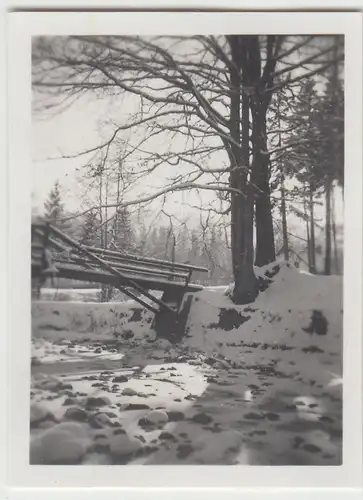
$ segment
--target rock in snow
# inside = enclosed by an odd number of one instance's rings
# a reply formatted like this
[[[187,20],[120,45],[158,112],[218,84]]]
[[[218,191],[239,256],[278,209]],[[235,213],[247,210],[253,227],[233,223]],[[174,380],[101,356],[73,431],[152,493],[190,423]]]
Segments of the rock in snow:
[[[54,426],[55,424],[55,422],[51,420],[44,420],[36,427],[39,429],[48,429]]]
[[[196,413],[192,418],[193,421],[199,424],[206,425],[212,422],[213,421],[212,417],[211,417],[205,413]]]
[[[128,382],[129,378],[127,376],[123,375],[119,375],[119,376],[114,377],[112,381],[114,383],[121,383]]]
[[[167,412],[168,418],[170,422],[174,422],[184,420],[185,416],[183,412],[177,411],[173,410],[175,411],[169,411]]]
[[[129,396],[136,396],[138,394],[137,391],[136,391],[132,388],[130,387],[128,387],[124,389],[123,388],[122,395]]]
[[[168,415],[165,411],[159,410],[153,410],[146,414],[144,418],[147,423],[156,425],[159,424],[165,424],[169,419]]]
[[[141,449],[142,445],[140,441],[135,438],[131,438],[125,434],[116,434],[112,439],[110,446],[110,451],[112,455],[117,456],[129,455],[134,453]]]
[[[55,418],[53,414],[47,409],[43,406],[35,403],[32,403],[30,409],[30,421],[31,427],[35,427],[45,420],[55,420]]]
[[[54,392],[56,392],[62,389],[62,388],[66,388],[62,382],[62,381],[58,379],[55,377],[49,377],[49,379],[43,382],[42,387],[42,389],[47,390]],[[72,389],[71,385],[70,387],[66,387]]]
[[[229,431],[224,431],[218,434],[214,434],[212,438],[210,436],[202,435],[196,439],[194,443],[195,453],[195,459],[199,460],[203,463],[223,463],[223,460],[228,453],[232,450],[236,451],[242,444],[242,436],[237,430],[227,430]]]
[[[113,422],[109,416],[105,413],[98,413],[96,414],[91,416],[89,422],[92,427],[99,428],[103,427],[104,426],[113,426]]]
[[[88,417],[87,412],[84,410],[80,408],[76,407],[71,407],[66,410],[64,417],[69,419],[82,422],[80,421],[86,421]]]
[[[111,402],[109,398],[104,396],[102,397],[89,397],[86,402],[86,406],[89,407],[95,407],[110,406],[111,404]]]
[[[79,463],[86,452],[91,443],[87,431],[83,425],[76,423],[70,422],[68,423],[60,423],[45,431],[38,436],[31,442],[30,453],[30,460],[32,464],[75,464]]]

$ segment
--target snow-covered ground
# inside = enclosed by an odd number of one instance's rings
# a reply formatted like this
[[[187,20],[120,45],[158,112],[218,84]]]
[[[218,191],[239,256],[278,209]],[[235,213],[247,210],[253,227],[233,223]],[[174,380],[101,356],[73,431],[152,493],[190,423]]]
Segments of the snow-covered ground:
[[[275,465],[337,465],[341,463],[342,429],[342,277],[314,276],[283,265],[265,291],[250,306],[234,306],[225,293],[226,287],[207,288],[195,294],[185,336],[181,344],[173,345],[163,339],[157,339],[151,327],[152,315],[132,303],[103,304],[41,301],[33,303],[31,415],[31,463],[72,464],[226,464]],[[274,274],[273,265],[258,272],[265,278]]]

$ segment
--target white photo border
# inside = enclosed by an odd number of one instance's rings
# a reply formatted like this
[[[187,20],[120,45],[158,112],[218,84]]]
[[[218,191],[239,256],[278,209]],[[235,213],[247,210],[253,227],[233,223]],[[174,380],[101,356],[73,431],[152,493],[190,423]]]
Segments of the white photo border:
[[[7,277],[8,318],[7,333],[7,472],[6,483],[18,499],[27,492],[18,488],[43,488],[33,495],[38,498],[68,494],[80,494],[72,488],[87,487],[89,497],[121,494],[119,488],[155,488],[159,499],[164,493],[178,498],[184,491],[175,490],[162,492],[159,488],[218,488],[205,493],[209,498],[216,494],[233,496],[241,493],[241,488],[262,488],[259,494],[266,494],[266,488],[290,488],[284,493],[291,495],[293,488],[305,488],[305,494],[314,495],[312,488],[335,488],[335,494],[339,493],[339,488],[354,488],[359,495],[362,483],[362,276],[362,53],[362,18],[360,13],[300,12],[245,12],[241,13],[171,12],[125,12],[115,13],[19,12],[8,15],[8,50],[7,54],[8,76],[8,254]],[[99,466],[29,466],[29,398],[30,376],[30,262],[31,174],[31,37],[36,35],[97,34],[150,34],[258,33],[265,34],[272,32],[276,34],[345,34],[345,88],[346,110],[345,173],[344,346],[343,465],[338,467],[222,466]],[[47,490],[55,487],[63,487],[57,491]],[[134,494],[131,490],[125,490],[130,497]]]

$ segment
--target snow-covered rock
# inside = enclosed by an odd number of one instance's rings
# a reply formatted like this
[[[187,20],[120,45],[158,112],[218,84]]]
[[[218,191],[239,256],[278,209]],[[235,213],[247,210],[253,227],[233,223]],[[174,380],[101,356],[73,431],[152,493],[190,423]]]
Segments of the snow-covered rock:
[[[131,438],[126,434],[118,434],[113,437],[110,443],[110,451],[112,455],[117,456],[128,455],[132,454],[136,452],[142,448],[142,444],[139,440],[135,438]]]
[[[196,423],[204,425],[206,425],[210,424],[213,420],[213,418],[209,415],[205,413],[196,413],[192,418],[192,420]]]
[[[67,346],[71,343],[71,341],[67,339],[62,339],[57,342],[58,345]]]
[[[98,424],[100,425],[95,427],[109,426],[113,426],[113,422],[109,416],[105,413],[97,413],[96,415],[92,416],[92,420],[93,424]]]
[[[111,405],[111,401],[108,397],[104,396],[100,397],[89,397],[86,402],[86,406],[89,407],[98,407],[109,406]]]
[[[42,422],[46,420],[55,420],[54,414],[43,405],[32,403],[30,409],[30,423],[33,427],[38,425]]]
[[[64,417],[68,419],[83,422],[81,421],[86,421],[88,417],[87,413],[84,409],[76,407],[68,407],[64,414]]]
[[[229,430],[211,435],[213,436],[204,434],[196,439],[193,444],[194,450],[195,450],[194,459],[204,463],[212,464],[215,463],[222,463],[227,454],[232,451],[237,452],[242,443],[242,436],[237,430]]]
[[[136,396],[138,394],[136,390],[131,387],[127,387],[122,390],[122,395],[129,396]]]
[[[168,415],[165,411],[161,410],[152,410],[145,415],[145,421],[150,424],[156,425],[161,424],[165,424],[169,419]]]
[[[36,384],[41,382],[47,380],[47,375],[41,372],[39,372],[32,375],[32,380],[33,384]]]
[[[76,423],[60,423],[44,431],[31,441],[30,454],[30,459],[32,464],[72,464],[79,463],[82,458],[85,454],[90,444],[90,439],[86,428],[80,424]]]
[[[61,390],[62,389],[72,389],[72,386],[69,384],[64,384],[60,379],[56,377],[51,376],[47,379],[43,381],[42,380],[41,386],[43,390],[47,390],[53,392],[57,392]]]
[[[130,379],[125,375],[119,375],[115,377],[114,377],[112,381],[114,383],[123,383],[128,381]]]
[[[193,366],[201,366],[203,362],[202,361],[201,359],[197,358],[196,359],[192,359],[188,360],[188,364],[192,365]]]
[[[41,360],[36,356],[33,356],[31,359],[31,366],[38,366],[42,364]]]
[[[324,415],[325,409],[321,401],[313,397],[302,396],[294,398],[294,405],[296,406],[297,412],[298,417],[304,420],[315,421],[319,421],[320,417]]]
[[[40,422],[38,426],[36,427],[39,429],[45,430],[50,428],[54,426],[56,422],[52,420],[45,420],[41,422]]]

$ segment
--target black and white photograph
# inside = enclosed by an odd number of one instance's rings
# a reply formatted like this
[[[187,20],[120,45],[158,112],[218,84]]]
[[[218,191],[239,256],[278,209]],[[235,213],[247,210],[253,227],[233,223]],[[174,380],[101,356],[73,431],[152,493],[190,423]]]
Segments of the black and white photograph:
[[[220,30],[183,31],[160,24],[158,34],[144,27],[130,33],[41,32],[31,37],[31,149],[27,231],[29,235],[28,288],[31,331],[29,337],[28,429],[27,458],[29,466],[148,466],[197,466],[228,466],[343,466],[343,397],[346,336],[362,333],[345,327],[344,279],[347,262],[345,235],[345,201],[349,202],[346,157],[346,37],[343,31],[310,32],[308,24],[292,34],[273,26],[265,31],[230,27],[224,22]]]

